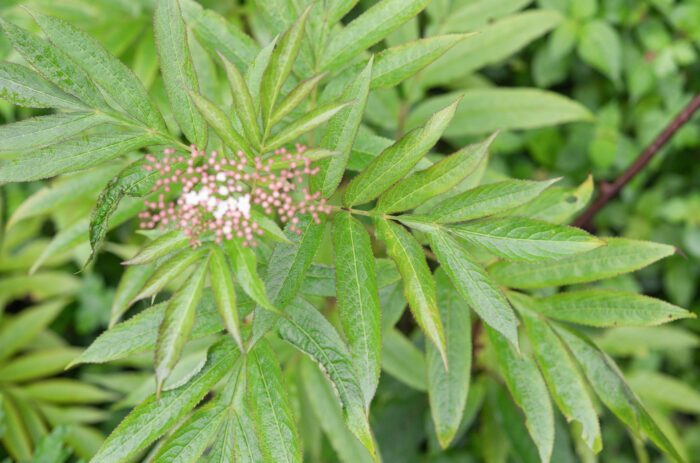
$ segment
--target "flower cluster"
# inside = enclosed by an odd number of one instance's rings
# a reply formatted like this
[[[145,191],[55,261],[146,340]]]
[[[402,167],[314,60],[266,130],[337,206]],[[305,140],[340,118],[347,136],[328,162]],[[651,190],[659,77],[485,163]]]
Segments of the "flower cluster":
[[[241,150],[234,159],[227,159],[215,150],[208,154],[192,146],[189,155],[178,154],[175,149],[167,148],[161,157],[146,155],[144,169],[158,172],[160,176],[153,187],[152,192],[157,199],[145,201],[146,210],[139,214],[141,228],[150,229],[180,228],[188,236],[193,247],[200,246],[202,234],[212,233],[216,242],[225,240],[240,239],[243,246],[257,246],[256,238],[264,233],[261,225],[255,218],[257,214],[276,215],[282,223],[289,223],[291,232],[302,233],[297,227],[300,214],[309,214],[316,223],[320,223],[320,214],[328,214],[331,209],[319,192],[311,194],[308,189],[301,187],[305,179],[318,173],[320,168],[311,166],[311,160],[303,155],[307,148],[299,144],[295,154],[283,148],[275,151],[274,155],[264,160],[257,156],[249,163]]]

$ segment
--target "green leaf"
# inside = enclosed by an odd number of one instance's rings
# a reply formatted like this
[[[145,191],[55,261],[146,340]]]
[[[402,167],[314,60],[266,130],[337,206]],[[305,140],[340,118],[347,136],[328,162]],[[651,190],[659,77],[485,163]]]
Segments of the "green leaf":
[[[476,29],[494,19],[497,19],[518,11],[532,2],[532,0],[473,0],[475,1],[461,2],[465,5],[458,4],[453,7],[453,11],[445,12],[441,22],[439,30],[443,32],[447,31],[451,32],[455,31],[472,30]]]
[[[327,73],[322,73],[300,82],[292,91],[290,91],[274,109],[270,121],[270,125],[273,126],[281,121],[289,114],[308,96],[318,83]]]
[[[593,191],[593,185],[592,176],[589,176],[582,184],[577,187],[552,187],[545,190],[533,200],[515,209],[508,211],[509,215],[525,217],[529,217],[533,219],[544,220],[553,223],[564,223],[585,206],[591,198]]]
[[[181,14],[178,0],[157,0],[154,21],[154,29],[156,40],[156,44],[163,80],[174,117],[187,139],[201,149],[206,149],[208,135],[206,123],[197,110],[188,95],[188,91],[199,92],[197,80],[188,45],[186,29]]]
[[[425,357],[421,351],[396,329],[392,328],[384,333],[383,339],[382,362],[382,369],[402,382],[419,391],[427,391],[426,373],[427,369]]]
[[[155,347],[158,330],[163,321],[168,301],[155,305],[143,311],[126,321],[104,332],[76,359],[68,367],[84,363],[103,363],[124,358],[139,353],[147,351]],[[217,308],[212,296],[205,294],[196,309],[195,325],[190,336],[192,340],[203,336],[218,332],[224,329],[221,323]]]
[[[674,253],[675,249],[671,246],[656,243],[619,238],[605,238],[606,245],[580,255],[557,261],[531,264],[524,263],[498,262],[489,267],[489,272],[494,279],[502,285],[514,288],[535,288],[564,285],[594,281],[637,270]]]
[[[266,295],[264,285],[257,273],[257,259],[254,251],[248,247],[243,247],[238,240],[228,240],[224,242],[224,246],[232,263],[237,282],[248,295],[259,305],[271,311],[276,310]]]
[[[485,323],[503,335],[514,347],[518,349],[517,319],[501,290],[490,278],[486,272],[470,254],[453,238],[440,230],[428,233],[431,248],[435,253],[441,265],[454,284],[456,289],[473,310],[480,316]]]
[[[555,433],[554,426],[554,414],[546,384],[535,362],[530,355],[523,354],[519,355],[512,351],[506,340],[493,329],[486,327],[486,331],[490,341],[496,353],[501,370],[513,399],[526,415],[526,427],[537,447],[542,462],[549,462],[552,454]]]
[[[302,462],[301,452],[299,439],[279,364],[272,349],[266,341],[260,341],[247,356],[247,384],[248,398],[256,431],[265,460],[269,462]]]
[[[0,151],[10,151],[41,147],[54,143],[58,140],[71,137],[92,127],[108,122],[108,118],[101,114],[90,112],[76,112],[72,113],[60,113],[51,115],[28,118],[21,121],[0,126]]]
[[[286,308],[286,317],[280,318],[277,324],[279,334],[281,338],[306,354],[316,362],[332,383],[344,410],[344,415],[349,428],[373,456],[376,452],[369,427],[363,392],[358,379],[351,355],[344,343],[333,327],[320,312],[307,302],[299,298],[295,298]]]
[[[0,19],[0,23],[10,41],[19,54],[42,75],[65,92],[78,98],[92,107],[110,112],[110,108],[97,87],[82,68],[72,61],[60,51],[49,43],[24,29]]]
[[[320,370],[308,361],[302,361],[301,366],[301,374],[303,378],[304,390],[312,407],[314,416],[322,428],[341,461],[345,463],[371,463],[372,458],[364,447],[348,429],[345,423],[341,408],[336,395],[331,386]]]
[[[130,266],[126,268],[120,280],[113,298],[109,326],[110,329],[118,322],[123,314],[128,310],[130,301],[135,297],[139,290],[153,273],[155,269],[155,262],[147,264]]]
[[[300,218],[297,228],[303,232],[299,234],[287,230],[287,236],[292,244],[279,243],[274,249],[267,266],[267,273],[265,279],[265,291],[276,310],[283,311],[286,306],[295,296],[302,284],[307,271],[320,244],[325,224],[317,225],[308,214]],[[276,320],[277,314],[261,307],[256,307],[252,332],[248,345],[254,345],[267,331],[273,327]],[[325,220],[324,216],[320,216],[321,220]]]
[[[243,151],[249,160],[253,159],[245,139],[235,130],[229,118],[217,105],[198,93],[192,91],[188,91],[190,97],[199,111],[226,145],[230,147],[234,152]]]
[[[394,87],[432,63],[454,46],[473,34],[452,34],[430,37],[417,40],[384,50],[376,55],[371,85],[371,89],[384,89]]]
[[[310,131],[326,122],[350,104],[348,101],[343,103],[328,103],[315,108],[305,114],[294,121],[264,142],[264,151],[272,151],[286,144],[295,140],[305,133]]]
[[[47,401],[53,403],[65,404],[68,403],[99,403],[114,400],[116,396],[112,393],[80,381],[74,379],[64,378],[53,378],[34,382],[23,387],[22,391],[26,396],[36,400]]]
[[[445,137],[460,137],[470,135],[480,135],[498,130],[518,130],[531,129],[579,121],[593,121],[593,117],[589,111],[579,103],[553,92],[527,88],[478,88],[459,93],[450,93],[427,99],[413,110],[407,120],[406,128],[416,127],[425,117],[454,99],[458,95],[463,95],[463,99],[451,125],[445,132]]]
[[[153,394],[130,413],[111,434],[91,461],[91,463],[114,463],[126,461],[153,442],[188,413],[233,366],[239,357],[239,352],[232,339],[227,338],[217,342],[209,349],[206,362],[200,371],[195,374],[186,384],[164,391],[159,400]]]
[[[630,373],[629,378],[630,384],[634,390],[649,402],[668,408],[691,414],[700,414],[700,393],[692,386],[683,382],[680,378],[676,378],[662,373],[651,371],[638,370]]]
[[[517,52],[531,42],[551,30],[561,22],[563,16],[555,11],[547,10],[532,10],[518,14],[509,16],[479,29],[479,34],[459,44],[447,52],[443,58],[423,73],[422,78],[423,85],[427,87],[446,83],[468,74],[487,65],[497,64]],[[468,22],[462,22],[463,26],[458,28],[460,32],[475,29],[468,27]],[[495,11],[495,5],[489,1],[487,6],[491,11]]]
[[[146,282],[139,292],[130,302],[131,305],[136,301],[153,296],[160,292],[172,279],[183,274],[189,267],[203,257],[207,251],[206,247],[198,249],[186,249],[176,254],[158,267],[155,272]]]
[[[435,279],[438,305],[445,330],[449,371],[446,371],[437,350],[430,344],[426,345],[427,377],[431,413],[440,445],[443,449],[447,448],[453,439],[461,422],[469,388],[472,352],[471,343],[471,327],[469,313],[469,308],[456,290],[443,269],[438,269],[435,273]]]
[[[621,80],[623,53],[621,41],[616,30],[604,21],[600,20],[593,20],[583,25],[579,34],[578,52],[582,59],[605,74],[614,82],[618,84]]]
[[[233,277],[229,268],[225,255],[219,246],[214,246],[211,248],[210,261],[210,279],[217,306],[224,325],[229,333],[234,339],[241,349],[243,349],[240,328],[240,324],[237,307],[235,290],[233,282]]]
[[[223,421],[220,427],[220,431],[213,441],[213,443],[206,463],[234,463],[234,439],[237,437],[235,431],[235,412],[231,410],[223,416]]]
[[[38,444],[31,463],[64,463],[70,456],[72,452],[68,449],[64,448],[64,442],[68,434],[69,428],[65,426],[59,426],[54,428],[51,433],[43,438]]]
[[[441,202],[431,209],[428,217],[432,220],[439,223],[461,222],[499,213],[513,208],[528,202],[537,197],[558,179],[543,181],[507,180],[477,187]]]
[[[70,140],[35,151],[30,152],[0,165],[0,181],[7,182],[18,182],[31,181],[55,176],[62,173],[86,169],[114,158],[126,152],[137,149],[155,142],[157,138],[152,135],[141,132],[134,132],[126,131],[109,134],[94,134]]]
[[[29,68],[13,63],[2,61],[0,65],[0,98],[16,105],[34,108],[47,108],[52,107],[70,109],[85,109],[83,103],[72,96],[65,93],[60,89]]]
[[[275,50],[279,36],[275,36],[266,46],[259,51],[245,73],[245,83],[250,92],[251,97],[255,108],[256,114],[260,108],[261,104],[260,94],[261,90],[263,74],[269,65],[273,51]]]
[[[23,355],[15,359],[4,364],[0,368],[0,377],[7,382],[22,382],[61,373],[70,362],[78,356],[81,350],[74,348],[63,347],[47,350],[41,350]]]
[[[279,43],[272,53],[269,63],[263,74],[260,93],[261,101],[261,110],[263,126],[266,135],[269,131],[271,126],[270,122],[273,111],[283,85],[291,71],[299,51],[306,21],[313,5],[312,3],[303,13],[289,28],[280,39]]]
[[[10,400],[10,395],[3,391],[0,395],[0,404],[3,416],[3,422],[6,427],[6,431],[2,437],[3,446],[13,457],[19,461],[29,461],[32,455],[32,444],[29,436],[23,426],[21,417],[14,402]]]
[[[67,301],[59,299],[25,309],[18,315],[8,320],[3,320],[3,326],[0,332],[0,360],[7,358],[14,353],[25,346],[38,334],[54,320],[67,303]]]
[[[311,177],[310,182],[311,189],[315,191],[321,191],[323,197],[328,198],[333,194],[342,180],[363,116],[367,101],[373,69],[373,62],[371,58],[366,66],[348,86],[339,98],[344,101],[355,101],[348,106],[344,108],[333,117],[329,121],[320,144],[324,148],[339,152],[339,154],[329,159],[321,161],[317,164],[320,170],[318,175]]]
[[[187,246],[188,242],[188,238],[179,230],[175,230],[164,234],[143,246],[134,257],[126,261],[122,262],[122,265],[136,266],[153,262],[165,256],[171,252],[179,250]]]
[[[91,36],[83,31],[59,19],[44,15],[34,11],[30,12],[53,44],[89,73],[90,77],[115,101],[119,104],[131,115],[148,127],[167,132],[165,123],[161,115],[141,83],[131,70],[108,51],[96,40]]]
[[[467,146],[440,161],[429,168],[415,173],[396,184],[380,197],[376,207],[378,213],[391,213],[415,208],[431,198],[451,189],[471,174],[485,157],[496,135],[495,134],[483,142]]]
[[[568,419],[578,421],[582,427],[582,433],[581,438],[591,450],[597,453],[602,449],[602,443],[598,419],[596,412],[583,380],[569,353],[547,322],[538,315],[531,312],[526,308],[530,305],[523,296],[510,299],[520,311],[537,361],[554,399],[562,412]]]
[[[684,318],[694,318],[694,314],[674,305],[661,300],[637,294],[611,290],[592,290],[566,292],[539,299],[532,307],[546,317],[567,322],[599,327],[622,326],[645,326],[661,324]]]
[[[416,320],[428,338],[436,347],[447,369],[447,357],[445,335],[436,299],[435,283],[426,262],[422,247],[406,229],[399,225],[388,221],[382,218],[375,218],[375,235],[387,246],[387,253],[396,263],[403,280],[405,297]]]
[[[554,325],[556,330],[580,365],[590,384],[603,403],[624,423],[630,428],[635,435],[640,436],[640,431],[656,444],[660,449],[678,461],[683,461],[673,445],[656,424],[625,380],[615,361],[582,334],[571,329],[558,325]],[[666,387],[657,384],[653,386],[668,396],[678,396]],[[645,379],[644,384],[654,384]]]
[[[233,422],[233,448],[232,461],[239,462],[256,463],[265,461],[257,436],[251,409],[247,399],[247,392],[245,388],[239,388],[235,396],[234,401],[232,418]]]
[[[374,395],[379,380],[381,349],[381,321],[379,299],[377,287],[375,262],[372,251],[369,235],[362,224],[348,213],[336,213],[333,229],[333,244],[335,252],[335,266],[338,306],[344,331],[349,343],[352,356],[364,397],[364,404],[368,407]]]
[[[539,262],[564,258],[592,250],[606,243],[580,229],[519,217],[503,217],[501,218],[487,218],[458,225],[454,225],[446,227],[448,231],[470,243],[481,247],[491,253],[505,259],[520,262]]]
[[[374,199],[409,172],[440,138],[452,119],[460,100],[459,98],[448,106],[431,116],[423,127],[414,129],[392,145],[384,150],[378,157],[374,159],[366,169],[351,181],[346,190],[344,198],[344,205],[349,206],[365,203]]]
[[[401,25],[416,15],[428,4],[430,0],[382,0],[368,9],[337,33],[333,35],[321,58],[320,65],[322,70],[335,70],[340,68],[352,58],[367,48],[381,40]]]
[[[196,307],[202,295],[204,281],[207,271],[207,259],[199,263],[191,275],[172,297],[169,302],[162,322],[159,328],[155,349],[155,361],[156,395],[160,397],[163,385],[177,363],[180,357],[183,348],[189,337],[194,325]],[[219,298],[215,290],[215,297],[219,305]],[[212,283],[216,290],[217,285]]]
[[[237,67],[222,54],[220,54],[226,73],[233,100],[235,110],[240,120],[245,135],[248,141],[256,150],[260,150],[261,146],[261,134],[256,111],[254,103],[243,76]]]

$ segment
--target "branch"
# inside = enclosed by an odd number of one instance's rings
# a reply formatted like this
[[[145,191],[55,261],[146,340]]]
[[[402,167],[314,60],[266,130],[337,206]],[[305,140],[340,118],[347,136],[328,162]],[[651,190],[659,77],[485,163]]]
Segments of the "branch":
[[[617,196],[623,187],[633,179],[653,158],[666,144],[684,124],[688,122],[697,110],[700,109],[700,93],[693,98],[693,99],[643,152],[639,156],[630,167],[626,170],[612,183],[602,182],[600,186],[600,192],[595,201],[573,222],[573,226],[586,229],[590,229],[592,219],[606,204]]]

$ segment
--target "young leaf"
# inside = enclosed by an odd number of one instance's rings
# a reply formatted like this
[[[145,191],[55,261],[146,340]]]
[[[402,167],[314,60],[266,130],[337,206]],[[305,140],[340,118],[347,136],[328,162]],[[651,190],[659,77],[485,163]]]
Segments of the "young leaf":
[[[7,358],[14,353],[23,347],[28,343],[54,320],[65,306],[68,301],[58,299],[23,310],[20,314],[9,320],[3,320],[3,328],[0,332],[0,360]]]
[[[458,99],[432,116],[423,127],[414,129],[398,141],[386,149],[361,173],[350,182],[345,193],[344,203],[347,207],[368,202],[377,197],[398,180],[408,173],[439,139],[452,119],[460,100]]]
[[[9,453],[18,461],[30,461],[32,454],[32,444],[31,439],[23,425],[21,416],[14,402],[9,395],[3,391],[0,395],[0,415],[3,415],[3,422],[6,428],[2,440],[3,444]]]
[[[582,439],[590,449],[597,453],[602,449],[602,443],[598,419],[596,412],[583,380],[567,350],[547,322],[538,315],[531,312],[526,308],[530,305],[521,297],[511,299],[515,305],[520,310],[535,356],[553,397],[563,414],[570,420],[578,421],[582,428]]]
[[[243,289],[247,295],[251,297],[257,304],[273,312],[276,310],[268,298],[262,281],[257,273],[257,259],[254,251],[248,247],[243,247],[238,240],[228,240],[223,244],[233,265],[233,269],[238,283]]]
[[[126,261],[122,262],[122,265],[140,265],[152,262],[174,251],[180,250],[187,246],[188,242],[188,238],[179,230],[175,230],[164,234],[143,246],[134,257]]]
[[[382,369],[402,382],[411,387],[419,391],[427,391],[426,372],[427,370],[425,357],[421,351],[397,330],[392,328],[385,333],[383,338],[382,361]]]
[[[273,126],[283,120],[283,118],[293,111],[311,92],[315,88],[318,83],[327,73],[322,73],[301,82],[291,91],[283,99],[275,108],[271,116],[270,125]]]
[[[583,60],[601,71],[611,79],[614,83],[619,84],[621,79],[623,49],[621,41],[616,29],[603,20],[592,20],[581,27],[580,36],[578,43],[578,52]]]
[[[41,381],[36,381],[23,387],[22,391],[26,396],[36,400],[46,401],[59,404],[78,403],[98,403],[110,401],[115,399],[115,395],[97,387],[74,379],[64,378],[52,378]]]
[[[324,198],[328,198],[333,194],[343,178],[350,154],[362,120],[368,97],[370,81],[372,76],[373,61],[371,58],[368,63],[341,95],[340,99],[344,101],[355,101],[330,119],[321,141],[321,146],[340,153],[332,158],[321,161],[317,164],[320,169],[318,175],[311,177],[310,182],[311,189],[316,191],[320,190]]]
[[[47,79],[67,93],[80,99],[91,107],[110,112],[110,108],[97,87],[82,68],[68,58],[60,51],[42,39],[22,28],[0,19],[0,23],[10,41],[23,58]]]
[[[247,381],[248,401],[251,407],[254,424],[261,448],[266,460],[272,462],[301,463],[302,459],[298,434],[288,399],[286,389],[279,364],[272,349],[266,341],[260,341],[247,356]]]
[[[41,147],[54,143],[60,139],[71,137],[90,128],[110,121],[110,119],[101,114],[92,112],[74,112],[72,113],[60,113],[51,115],[28,118],[21,121],[0,126],[0,151],[10,151]]]
[[[533,219],[542,220],[553,223],[564,223],[585,206],[589,201],[593,192],[593,185],[592,176],[589,176],[582,184],[577,187],[552,187],[545,190],[533,200],[517,208],[506,212],[510,215],[525,217],[529,217]]]
[[[130,266],[126,268],[120,280],[113,298],[109,326],[110,329],[118,322],[121,317],[129,308],[129,303],[153,273],[155,269],[155,261],[147,264]]]
[[[210,261],[210,278],[215,299],[224,325],[229,333],[234,339],[241,349],[243,348],[240,330],[240,324],[236,302],[236,295],[232,276],[225,255],[219,246],[214,246],[211,248]]]
[[[302,37],[306,21],[313,4],[311,4],[296,21],[292,24],[279,41],[279,45],[276,47],[271,56],[270,61],[263,75],[260,93],[261,99],[261,108],[263,127],[266,134],[269,132],[271,126],[270,122],[274,107],[277,101],[282,86],[291,72],[293,66],[300,47]]]
[[[447,191],[459,183],[472,173],[487,154],[488,150],[496,135],[496,133],[483,142],[467,146],[442,160],[429,168],[415,173],[393,186],[379,198],[376,209],[380,213],[390,213],[414,208],[431,198]]]
[[[481,186],[468,190],[463,193],[448,199],[440,203],[431,210],[429,216],[431,220],[440,223],[461,222],[499,213],[528,202],[535,198],[558,179],[554,179],[540,182],[521,180],[508,180]]]
[[[70,109],[85,109],[84,104],[77,99],[63,91],[29,68],[13,63],[2,61],[0,65],[0,98],[16,105],[34,108],[47,108],[52,107]]]
[[[246,388],[242,387],[235,393],[232,417],[233,423],[233,452],[230,463],[237,462],[261,462],[265,461],[257,436],[251,409],[247,399],[247,392]]]
[[[113,463],[127,460],[154,441],[190,411],[233,366],[239,357],[239,352],[232,339],[226,338],[214,344],[208,351],[206,363],[186,384],[164,391],[159,400],[153,394],[130,413],[111,434],[91,461],[91,463]]]
[[[510,306],[499,288],[489,277],[485,271],[471,255],[452,237],[440,230],[427,233],[431,247],[437,256],[440,263],[460,294],[470,306],[484,321],[488,325],[503,335],[517,350],[518,348],[517,320]]]
[[[487,326],[486,331],[490,341],[496,353],[501,370],[513,399],[523,411],[526,417],[526,427],[537,447],[542,462],[549,462],[552,454],[555,434],[554,423],[554,414],[547,387],[535,362],[530,355],[516,355],[503,337],[494,330]]]
[[[471,329],[469,313],[469,307],[459,295],[443,270],[439,268],[435,273],[435,279],[438,305],[445,330],[449,371],[446,371],[437,350],[430,344],[426,345],[428,389],[431,413],[440,445],[443,449],[447,448],[454,437],[461,422],[469,388],[472,352],[471,343]]]
[[[307,302],[299,298],[295,298],[286,308],[287,317],[279,319],[277,326],[280,337],[306,354],[316,362],[332,383],[344,410],[344,415],[349,428],[373,456],[376,453],[369,426],[363,392],[357,377],[351,356],[342,340],[333,327],[320,312]]]
[[[222,54],[219,55],[224,65],[233,100],[235,110],[240,120],[245,135],[248,141],[254,149],[260,150],[261,146],[261,134],[256,111],[252,97],[245,82],[244,78],[236,66],[232,63]]]
[[[181,15],[178,0],[157,0],[154,21],[154,29],[156,40],[156,44],[163,80],[173,114],[178,124],[187,138],[200,149],[205,149],[207,142],[208,135],[206,122],[196,109],[189,96],[188,91],[198,92],[199,88],[189,49],[185,25]]]
[[[449,232],[504,259],[520,262],[539,262],[564,258],[592,250],[606,243],[594,237],[581,229],[548,223],[521,217],[503,217],[501,218],[487,218],[459,225],[445,227]]]
[[[90,77],[102,87],[104,91],[118,103],[130,114],[148,127],[162,131],[168,132],[163,118],[141,83],[131,70],[104,48],[100,43],[87,33],[59,19],[33,11],[31,14],[46,34],[52,43],[89,73]]]
[[[176,254],[158,267],[156,271],[148,280],[135,297],[131,300],[130,304],[142,299],[154,296],[159,292],[174,278],[183,274],[192,264],[196,262],[206,254],[207,249],[203,248],[199,249],[186,249]]]
[[[363,225],[348,213],[338,213],[335,217],[333,229],[333,244],[335,252],[335,268],[338,305],[344,331],[349,342],[351,352],[362,390],[366,408],[373,397],[379,380],[381,351],[380,308],[376,277],[376,269],[369,236]]]
[[[208,264],[205,258],[196,268],[179,290],[173,295],[168,304],[163,321],[159,328],[155,351],[156,396],[160,397],[163,385],[179,359],[183,348],[189,337],[194,325],[196,307],[201,297]],[[221,298],[217,297],[217,306]],[[219,295],[215,292],[215,297]]]
[[[249,161],[252,161],[253,157],[249,150],[246,141],[234,128],[228,116],[215,104],[203,96],[195,92],[187,90],[189,95],[196,107],[201,113],[209,124],[224,142],[229,147],[236,152],[240,150],[244,152]]]
[[[593,290],[566,292],[539,299],[531,305],[538,312],[549,318],[567,322],[599,327],[624,326],[643,326],[656,325],[684,318],[694,318],[694,314],[674,305],[661,300],[637,294],[610,290]]]
[[[0,376],[7,382],[22,382],[45,377],[61,373],[70,362],[80,353],[80,349],[64,347],[59,347],[46,350],[41,350],[23,355],[5,363],[0,369]]]
[[[563,260],[530,264],[524,263],[498,262],[490,266],[488,270],[492,277],[500,284],[514,288],[535,288],[564,285],[594,281],[637,270],[674,253],[675,249],[668,245],[622,238],[605,238],[606,245],[580,255]]]
[[[388,254],[396,263],[403,280],[405,297],[416,320],[428,338],[436,347],[447,369],[447,356],[444,330],[437,305],[434,281],[426,262],[422,247],[406,229],[399,225],[382,218],[376,218],[374,223],[377,237],[386,245]]]
[[[417,14],[428,4],[430,0],[382,0],[365,11],[339,32],[335,34],[326,48],[322,56],[320,65],[323,70],[335,70],[341,67],[356,55],[385,37],[394,30]]]
[[[254,105],[256,116],[260,109],[261,103],[260,95],[263,75],[269,65],[273,51],[275,50],[279,36],[275,36],[266,46],[259,51],[245,73],[245,83],[250,92],[251,98]]]
[[[303,134],[317,127],[330,119],[345,107],[351,103],[329,103],[315,108],[294,121],[280,131],[269,139],[265,141],[264,151],[271,151],[298,138]]]
[[[18,182],[31,181],[55,176],[62,173],[85,169],[115,158],[122,154],[148,145],[157,141],[158,137],[142,132],[124,131],[107,134],[93,134],[73,139],[35,151],[30,152],[1,165],[0,174],[0,181],[7,182]]]

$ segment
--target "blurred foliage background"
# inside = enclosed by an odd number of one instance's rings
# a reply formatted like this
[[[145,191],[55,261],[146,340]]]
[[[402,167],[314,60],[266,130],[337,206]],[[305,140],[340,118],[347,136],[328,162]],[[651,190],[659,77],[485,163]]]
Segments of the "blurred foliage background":
[[[372,93],[365,128],[392,139],[441,106],[444,94],[493,87],[531,87],[563,94],[585,105],[596,119],[533,129],[525,114],[519,121],[481,123],[514,128],[500,133],[492,149],[484,182],[506,176],[537,179],[564,176],[560,185],[572,188],[574,201],[591,196],[591,174],[595,183],[614,180],[700,89],[700,0],[434,0],[427,9],[375,47],[376,51],[423,36],[478,31],[480,35],[457,46],[399,89]],[[73,357],[107,327],[123,260],[133,254],[143,240],[132,221],[116,218],[100,255],[85,271],[76,274],[88,256],[87,217],[114,166],[40,182],[0,185],[0,399],[1,462],[9,452],[55,462],[89,457],[132,406],[152,392],[151,356],[137,357],[105,366],[94,365],[63,371]],[[604,286],[653,295],[700,313],[700,118],[695,117],[593,221],[597,233],[651,240],[675,245],[683,252],[643,271],[606,281]],[[524,429],[509,430],[520,412],[489,387],[487,351],[477,369],[456,448],[442,454],[433,435],[426,397],[390,375],[384,375],[373,408],[373,426],[387,462],[518,461],[517,437]],[[597,338],[605,350],[614,355],[656,419],[690,461],[700,461],[700,367],[698,319],[658,328],[609,329]],[[90,32],[134,70],[163,108],[167,106],[153,43],[153,0],[27,0],[23,4],[68,21]],[[558,430],[552,462],[600,462],[666,461],[663,456],[641,448],[614,418],[606,414],[603,424],[605,450],[598,457],[586,452],[574,435],[567,441]],[[254,1],[200,0],[202,6],[216,11],[264,43],[271,37]],[[194,39],[193,56],[204,95],[226,98],[224,77]],[[458,147],[480,139],[486,132],[459,114],[441,144]],[[310,424],[301,434],[317,433],[318,445],[306,454],[309,461],[337,461],[333,446],[317,424]],[[38,29],[14,0],[0,0],[0,15],[34,31]],[[1,124],[41,114],[0,101]],[[193,344],[174,381],[201,359],[202,349]],[[19,61],[5,37],[0,34],[0,59]],[[376,2],[361,0],[346,20]],[[197,12],[191,0],[182,11]],[[482,410],[481,405],[487,401],[495,406]],[[325,410],[313,411],[323,421]],[[321,396],[329,391],[307,391]],[[568,427],[562,418],[557,428]]]

